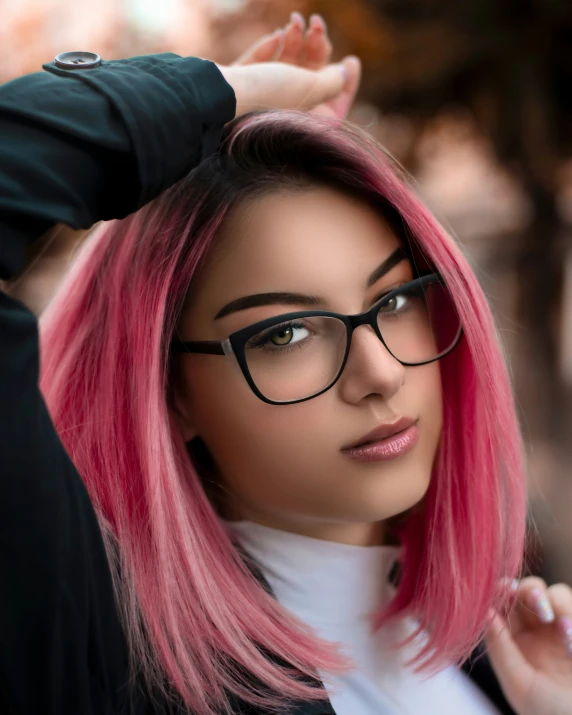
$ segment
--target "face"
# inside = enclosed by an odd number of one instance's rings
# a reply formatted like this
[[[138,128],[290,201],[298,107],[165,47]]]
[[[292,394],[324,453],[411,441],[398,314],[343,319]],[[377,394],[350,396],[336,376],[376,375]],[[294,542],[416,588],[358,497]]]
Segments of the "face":
[[[368,324],[355,329],[343,375],[331,389],[310,400],[296,404],[274,405],[265,403],[253,393],[235,363],[221,355],[182,354],[177,367],[181,380],[178,403],[185,440],[200,436],[216,464],[220,483],[227,499],[226,517],[251,520],[273,527],[345,543],[367,544],[385,542],[384,520],[408,510],[422,499],[428,487],[442,426],[441,386],[438,361],[424,366],[404,367],[388,352]],[[400,246],[396,237],[373,208],[328,188],[314,187],[295,192],[277,191],[243,205],[227,224],[218,244],[195,281],[178,329],[184,340],[224,340],[233,332],[267,318],[309,307],[295,302],[245,308],[214,319],[224,305],[248,295],[281,292],[318,296],[321,302],[314,309],[349,314],[362,313],[391,288],[413,279],[410,263],[404,259],[366,288],[369,276]],[[416,419],[418,439],[412,449],[382,461],[364,462],[351,458],[341,449],[354,443],[381,424],[401,418]]]

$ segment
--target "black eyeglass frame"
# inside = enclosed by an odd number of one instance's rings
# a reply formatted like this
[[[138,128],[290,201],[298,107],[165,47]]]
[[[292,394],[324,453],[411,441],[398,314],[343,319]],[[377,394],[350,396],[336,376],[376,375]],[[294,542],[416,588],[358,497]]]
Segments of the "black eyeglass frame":
[[[380,331],[377,318],[380,309],[394,298],[405,293],[410,293],[435,282],[446,286],[444,279],[437,273],[431,273],[420,277],[398,287],[384,295],[369,309],[360,314],[348,315],[327,311],[312,310],[289,312],[260,321],[234,332],[224,341],[183,341],[176,339],[171,340],[171,347],[174,352],[182,352],[198,354],[226,355],[232,362],[236,361],[249,386],[257,397],[266,403],[276,405],[294,404],[312,399],[329,390],[339,379],[345,367],[351,347],[351,340],[355,329],[362,325],[370,325],[390,355],[404,366],[420,366],[440,360],[455,349],[463,336],[463,330],[460,324],[457,337],[449,348],[435,357],[425,361],[411,363],[400,360],[389,348]],[[272,400],[261,393],[254,381],[249,370],[245,354],[245,347],[249,339],[255,335],[276,325],[297,319],[310,317],[325,317],[336,318],[346,325],[346,350],[338,373],[328,386],[314,394],[300,399],[285,401]]]

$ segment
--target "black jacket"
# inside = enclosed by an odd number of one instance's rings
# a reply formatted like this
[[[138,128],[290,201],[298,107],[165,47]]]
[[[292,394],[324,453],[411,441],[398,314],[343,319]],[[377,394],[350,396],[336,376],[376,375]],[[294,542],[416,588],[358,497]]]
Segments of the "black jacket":
[[[164,715],[168,706],[152,705],[139,689],[129,693],[127,645],[114,602],[110,573],[97,521],[85,487],[56,434],[38,387],[38,338],[36,317],[19,301],[0,291],[0,676],[0,712],[27,715]],[[87,228],[100,220],[124,217],[157,196],[217,148],[224,123],[234,118],[235,95],[213,63],[167,53],[102,63],[99,67],[72,71],[45,64],[42,71],[22,77],[0,87],[0,280],[15,277],[24,266],[26,251],[33,241],[58,222],[78,229]],[[510,712],[486,658],[477,663],[470,675],[506,714]],[[334,714],[327,699],[317,704],[292,703],[291,715]],[[236,702],[236,713],[259,713]]]

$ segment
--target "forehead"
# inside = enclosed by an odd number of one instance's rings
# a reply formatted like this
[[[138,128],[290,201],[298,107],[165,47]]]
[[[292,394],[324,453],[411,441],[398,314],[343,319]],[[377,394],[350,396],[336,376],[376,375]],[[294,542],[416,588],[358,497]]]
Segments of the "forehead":
[[[255,199],[238,208],[224,227],[211,260],[207,262],[205,278],[210,286],[241,294],[277,290],[296,290],[317,292],[330,286],[335,290],[357,284],[361,287],[372,270],[395,250],[400,242],[379,213],[365,203],[327,187],[312,187],[293,191],[277,191]]]

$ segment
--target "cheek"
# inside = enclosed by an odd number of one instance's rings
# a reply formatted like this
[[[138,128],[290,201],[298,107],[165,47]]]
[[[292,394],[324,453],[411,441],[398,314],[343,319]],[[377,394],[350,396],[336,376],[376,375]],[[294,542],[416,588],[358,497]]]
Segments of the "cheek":
[[[187,367],[186,380],[193,425],[207,446],[217,465],[225,482],[238,491],[250,490],[261,498],[265,490],[288,492],[296,476],[316,471],[312,460],[316,460],[321,451],[315,448],[315,435],[310,435],[307,426],[310,411],[305,404],[303,410],[297,405],[279,407],[265,403],[254,395],[241,375],[234,371],[233,365],[213,365],[202,359]]]
[[[184,378],[189,402],[189,409],[194,427],[202,438],[207,442],[224,442],[223,436],[234,442],[233,436],[243,429],[249,429],[251,425],[256,424],[255,434],[258,430],[258,424],[263,418],[261,408],[265,406],[252,392],[243,377],[225,357],[211,356],[194,356],[189,358],[185,368]]]

